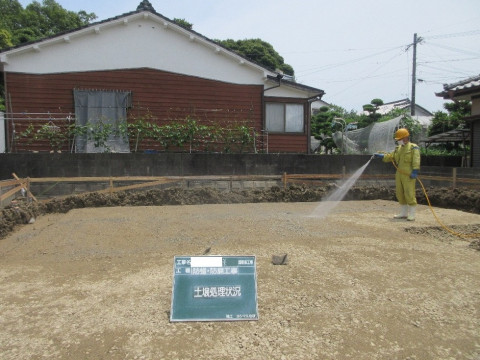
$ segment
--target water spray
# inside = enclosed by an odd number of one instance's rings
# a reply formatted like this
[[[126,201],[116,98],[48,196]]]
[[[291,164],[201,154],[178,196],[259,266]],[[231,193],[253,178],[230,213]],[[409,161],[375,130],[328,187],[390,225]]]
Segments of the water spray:
[[[310,216],[312,217],[323,218],[327,217],[330,212],[341,202],[348,192],[353,186],[369,164],[374,158],[373,155],[367,162],[366,164],[361,167],[354,173],[348,179],[341,183],[339,187],[325,198],[320,203],[314,210]]]

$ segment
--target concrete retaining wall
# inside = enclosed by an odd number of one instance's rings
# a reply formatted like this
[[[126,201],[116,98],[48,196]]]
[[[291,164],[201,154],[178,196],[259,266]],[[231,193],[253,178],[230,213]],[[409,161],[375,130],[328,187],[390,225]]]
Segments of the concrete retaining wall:
[[[368,161],[371,156],[361,155],[335,155],[269,154],[197,154],[175,153],[145,154],[134,153],[130,154],[74,154],[26,153],[24,154],[0,154],[0,180],[12,179],[12,173],[16,173],[20,177],[40,178],[45,177],[80,177],[117,176],[189,176],[212,175],[280,175],[285,172],[289,174],[331,174],[352,173]],[[459,167],[461,163],[461,157],[423,157],[422,162],[422,174],[426,167],[432,166],[443,167]],[[386,174],[395,172],[393,166],[374,159],[367,168],[365,173],[376,174]],[[469,170],[460,167],[458,171]]]
[[[353,173],[370,160],[370,156],[354,155],[328,155],[258,154],[193,154],[175,153],[153,154],[0,154],[0,180],[12,179],[12,172],[22,178],[71,177],[174,176],[200,178],[182,179],[178,182],[160,185],[155,188],[165,188],[176,186],[191,188],[211,187],[221,190],[239,190],[257,188],[269,188],[275,185],[282,186],[282,174],[341,174],[347,176]],[[420,175],[425,186],[476,186],[452,182],[452,178],[464,178],[480,180],[480,169],[455,167],[461,163],[461,157],[423,157]],[[103,190],[110,187],[108,180],[101,182],[57,182],[31,183],[31,190],[38,198]],[[395,167],[376,159],[371,161],[363,174],[370,175],[368,179],[358,181],[357,185],[373,185],[394,186]],[[429,180],[426,175],[446,178],[446,181]],[[258,175],[260,179],[251,178],[239,179],[234,177]],[[124,184],[116,182],[115,187],[132,185],[132,181]],[[218,176],[231,176],[231,179],[214,179]]]

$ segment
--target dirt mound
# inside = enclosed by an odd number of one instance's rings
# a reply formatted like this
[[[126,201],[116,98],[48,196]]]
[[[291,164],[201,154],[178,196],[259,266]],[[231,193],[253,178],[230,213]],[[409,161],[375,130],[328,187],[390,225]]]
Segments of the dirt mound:
[[[229,191],[224,191],[210,188],[188,189],[177,188],[163,189],[156,189],[139,192],[123,192],[108,194],[93,193],[66,197],[61,199],[53,199],[46,202],[32,203],[27,203],[23,201],[16,201],[1,211],[0,216],[0,238],[4,238],[18,225],[34,222],[36,217],[50,213],[65,213],[73,209],[95,207],[139,206],[190,205],[213,204],[277,202],[318,202],[336,188],[335,183],[322,187],[291,186],[286,189],[275,186],[268,189],[260,189]],[[428,197],[432,206],[454,209],[475,213],[480,213],[480,191],[466,188],[451,189],[443,188],[432,188],[427,190]],[[395,200],[395,190],[392,188],[375,186],[377,187],[352,187],[343,200]],[[427,199],[421,189],[417,189],[417,199],[419,204],[428,204]]]
[[[452,241],[459,237],[466,241],[470,241],[469,247],[474,248],[472,249],[480,250],[480,240],[471,241],[473,237],[480,233],[480,224],[471,224],[467,225],[448,225],[449,232],[446,232],[444,228],[440,226],[412,227],[404,229],[406,232],[414,234],[427,235],[431,237],[445,241]]]
[[[446,188],[429,188],[425,190],[432,205],[437,207],[455,209],[475,213],[480,213],[480,191],[468,188],[458,188],[454,189]],[[425,195],[421,189],[417,189],[417,201],[421,204],[428,204]]]

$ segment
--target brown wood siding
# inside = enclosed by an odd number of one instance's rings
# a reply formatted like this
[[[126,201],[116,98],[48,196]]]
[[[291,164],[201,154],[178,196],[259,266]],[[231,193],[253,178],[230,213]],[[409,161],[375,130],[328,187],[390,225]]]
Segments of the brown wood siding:
[[[131,91],[133,108],[129,110],[129,118],[139,117],[148,113],[151,120],[161,125],[173,120],[182,120],[189,116],[203,123],[218,123],[222,124],[235,123],[246,124],[260,133],[263,125],[263,108],[262,103],[263,85],[238,85],[149,69],[143,69],[71,73],[40,75],[16,73],[5,73],[7,96],[7,108],[10,113],[74,113],[73,89],[112,90],[124,90]],[[16,124],[16,132],[20,133],[29,124]],[[47,150],[43,144],[35,150]]]
[[[273,134],[269,134],[268,139],[268,149],[269,153],[306,153],[306,149],[308,148],[307,141],[307,137],[304,135],[293,135]]]

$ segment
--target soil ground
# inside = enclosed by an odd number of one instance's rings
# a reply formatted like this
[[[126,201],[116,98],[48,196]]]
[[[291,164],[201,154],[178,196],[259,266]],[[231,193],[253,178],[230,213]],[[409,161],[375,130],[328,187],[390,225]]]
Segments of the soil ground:
[[[325,218],[315,217],[319,206],[326,206],[307,188],[297,188],[287,192],[277,189],[249,194],[222,194],[208,190],[189,192],[178,190],[109,196],[91,195],[53,201],[42,205],[18,204],[2,211],[0,226],[3,230],[0,251],[0,359],[369,359],[480,359],[480,289],[478,285],[480,216],[474,191],[462,192],[443,191],[443,197],[432,191],[430,197],[436,201],[467,196],[469,212],[434,206],[435,215],[450,228],[462,233],[477,234],[470,238],[455,236],[442,229],[427,205],[418,205],[416,222],[391,219],[398,207],[388,188],[380,195],[369,190],[352,190],[347,201],[340,202]],[[201,255],[210,248],[209,255],[256,255],[259,321],[170,323],[174,255]],[[272,265],[272,255],[287,253],[288,265]],[[35,217],[34,224],[9,226],[27,221]]]

